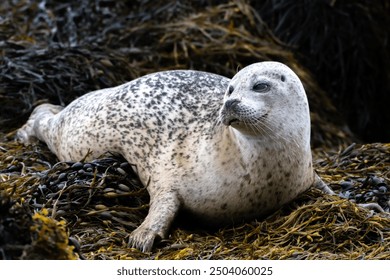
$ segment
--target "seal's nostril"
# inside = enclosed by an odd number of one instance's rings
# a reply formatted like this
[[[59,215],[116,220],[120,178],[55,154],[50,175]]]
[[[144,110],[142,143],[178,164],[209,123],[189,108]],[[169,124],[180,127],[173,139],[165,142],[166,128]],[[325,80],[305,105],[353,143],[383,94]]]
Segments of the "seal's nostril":
[[[239,102],[240,104],[240,100],[236,99],[230,99],[225,102],[225,107],[228,109],[233,109]]]

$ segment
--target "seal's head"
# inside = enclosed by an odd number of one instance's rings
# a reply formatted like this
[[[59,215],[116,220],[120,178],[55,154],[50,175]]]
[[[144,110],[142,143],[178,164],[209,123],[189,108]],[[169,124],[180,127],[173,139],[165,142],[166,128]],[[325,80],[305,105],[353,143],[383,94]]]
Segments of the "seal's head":
[[[276,62],[260,62],[248,66],[244,68],[235,75],[230,82],[224,98],[224,104],[220,111],[220,119],[223,124],[230,126],[239,131],[243,134],[264,137],[270,137],[274,139],[277,137],[290,137],[299,133],[300,138],[310,139],[310,119],[307,98],[302,83],[294,72],[284,64]]]

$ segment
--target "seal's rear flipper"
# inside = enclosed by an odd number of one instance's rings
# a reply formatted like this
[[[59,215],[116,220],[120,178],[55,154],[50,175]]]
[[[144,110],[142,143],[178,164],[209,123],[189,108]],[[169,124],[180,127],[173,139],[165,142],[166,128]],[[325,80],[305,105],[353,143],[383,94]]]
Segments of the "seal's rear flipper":
[[[24,145],[28,145],[34,143],[38,141],[38,139],[43,141],[44,139],[41,131],[50,131],[50,129],[40,126],[38,122],[44,118],[49,118],[54,115],[60,112],[64,108],[61,106],[45,103],[38,106],[34,109],[25,125],[24,125],[17,131],[16,135],[15,140],[24,144]]]

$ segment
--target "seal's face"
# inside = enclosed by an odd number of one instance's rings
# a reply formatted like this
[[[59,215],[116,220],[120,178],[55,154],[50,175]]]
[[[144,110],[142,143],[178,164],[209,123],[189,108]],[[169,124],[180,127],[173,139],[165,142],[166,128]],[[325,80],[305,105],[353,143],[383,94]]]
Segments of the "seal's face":
[[[262,62],[248,66],[237,73],[230,82],[224,98],[224,104],[220,111],[220,119],[223,124],[234,128],[245,134],[256,135],[270,135],[275,133],[275,128],[278,128],[279,133],[285,128],[289,126],[289,122],[297,122],[301,121],[295,117],[301,115],[307,119],[308,109],[307,100],[301,83],[298,77],[286,66],[280,63],[274,62]]]

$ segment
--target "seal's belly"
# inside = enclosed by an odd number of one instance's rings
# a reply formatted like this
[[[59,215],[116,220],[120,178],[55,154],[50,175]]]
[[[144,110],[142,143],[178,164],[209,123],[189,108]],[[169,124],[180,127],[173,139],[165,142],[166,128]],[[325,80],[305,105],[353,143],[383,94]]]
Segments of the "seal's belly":
[[[269,163],[269,169],[263,168],[263,161],[272,157],[264,152],[264,157],[252,164],[247,166],[242,166],[237,159],[229,159],[228,164],[223,165],[225,168],[218,168],[219,163],[215,162],[212,163],[213,169],[209,166],[204,166],[198,169],[190,177],[180,173],[181,180],[175,183],[181,182],[182,187],[178,190],[183,201],[183,207],[201,220],[214,223],[228,223],[263,217],[295,199],[299,194],[307,190],[311,185],[312,171],[309,164],[310,157],[294,158],[301,164],[279,165],[275,160],[275,167]],[[197,162],[200,167],[206,163]],[[225,171],[230,169],[230,173]]]
[[[182,195],[184,204],[184,209],[194,215],[197,219],[208,223],[219,224],[226,224],[234,222],[239,222],[250,219],[263,217],[287,203],[294,197],[293,193],[299,194],[309,187],[305,185],[288,186],[294,189],[288,190],[286,186],[282,185],[270,187],[261,183],[255,184],[245,184],[245,182],[237,182],[218,186],[214,185],[208,188],[204,185],[194,189],[185,191]]]

